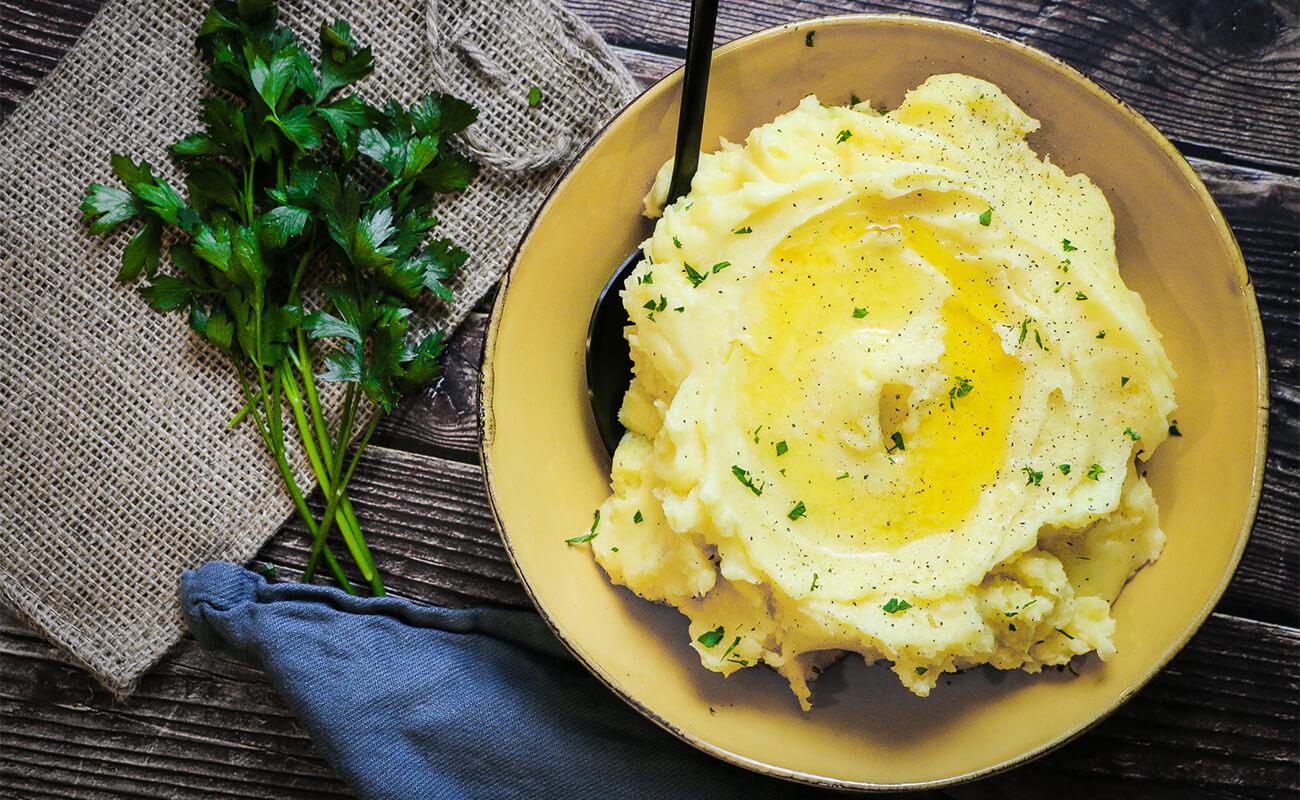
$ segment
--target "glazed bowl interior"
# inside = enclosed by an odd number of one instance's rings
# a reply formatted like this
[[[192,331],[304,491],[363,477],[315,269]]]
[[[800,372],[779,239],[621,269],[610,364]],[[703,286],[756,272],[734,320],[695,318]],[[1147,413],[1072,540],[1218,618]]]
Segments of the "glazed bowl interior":
[[[1079,74],[1037,51],[955,24],[899,17],[839,17],[758,33],[716,51],[703,146],[714,150],[722,136],[735,142],[813,92],[825,103],[846,103],[852,93],[888,108],[932,74],[960,72],[994,81],[1043,125],[1029,142],[1069,173],[1084,172],[1103,190],[1114,212],[1119,260],[1126,283],[1141,294],[1177,370],[1178,424],[1185,436],[1168,440],[1150,463],[1149,474],[1169,541],[1160,560],[1137,574],[1115,605],[1117,655],[1105,665],[1092,656],[1075,660],[1078,676],[1053,671],[1035,676],[983,668],[945,677],[927,700],[911,696],[886,668],[847,658],[819,680],[812,713],[801,712],[781,677],[767,670],[746,669],[727,679],[702,668],[688,644],[686,620],[673,609],[650,604],[610,584],[584,547],[566,547],[564,539],[585,532],[608,491],[609,460],[596,435],[583,383],[584,337],[593,302],[608,275],[650,230],[639,204],[657,169],[672,155],[681,71],[652,87],[609,125],[571,169],[537,216],[496,303],[484,363],[482,454],[496,519],[517,570],[542,614],[588,668],[641,712],[697,746],[734,763],[788,778],[854,789],[904,788],[947,783],[1005,768],[1060,743],[1107,714],[1148,680],[1190,637],[1219,598],[1241,555],[1257,502],[1265,443],[1266,376],[1258,314],[1239,251],[1215,204],[1187,165],[1151,125]]]

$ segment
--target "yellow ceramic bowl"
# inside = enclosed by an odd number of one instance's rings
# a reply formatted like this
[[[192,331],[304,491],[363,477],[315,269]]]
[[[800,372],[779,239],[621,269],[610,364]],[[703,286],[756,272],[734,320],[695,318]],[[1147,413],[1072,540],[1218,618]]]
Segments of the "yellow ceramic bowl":
[[[1202,183],[1169,143],[1138,114],[1067,66],[1037,51],[968,27],[917,18],[852,16],[815,20],[755,34],[719,48],[714,57],[704,144],[711,150],[722,136],[737,141],[811,93],[830,103],[846,103],[852,93],[890,107],[931,74],[957,71],[992,80],[1044,125],[1029,141],[1068,172],[1085,172],[1104,191],[1115,214],[1122,277],[1143,297],[1179,373],[1177,418],[1184,435],[1163,445],[1148,471],[1169,540],[1161,559],[1138,574],[1114,606],[1119,654],[1108,663],[1078,658],[1080,677],[1052,672],[1035,676],[983,668],[945,678],[928,700],[911,696],[886,669],[851,659],[819,683],[811,713],[800,712],[783,680],[768,670],[746,670],[728,679],[703,669],[689,646],[685,617],[610,585],[585,548],[565,546],[564,539],[584,532],[608,489],[609,460],[598,441],[584,391],[584,335],[594,299],[610,272],[650,230],[640,215],[640,199],[673,147],[681,71],[662,80],[623,111],[576,162],[538,214],[496,302],[484,360],[482,402],[482,455],[496,519],[516,568],[538,609],[578,658],[609,687],[651,719],[702,750],[751,769],[801,781],[861,790],[935,786],[997,771],[1044,752],[1093,724],[1137,691],[1191,636],[1221,596],[1246,542],[1259,492],[1265,451],[1267,384],[1262,335],[1255,300],[1236,241]],[[805,47],[805,33],[816,29],[815,47]]]

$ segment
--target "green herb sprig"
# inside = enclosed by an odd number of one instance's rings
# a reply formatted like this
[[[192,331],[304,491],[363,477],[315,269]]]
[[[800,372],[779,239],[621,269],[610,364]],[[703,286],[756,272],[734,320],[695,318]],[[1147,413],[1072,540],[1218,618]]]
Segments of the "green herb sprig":
[[[391,101],[379,108],[346,91],[373,71],[373,51],[356,43],[346,21],[322,22],[316,58],[279,21],[274,0],[214,0],[198,30],[197,47],[214,93],[202,101],[201,129],[172,144],[170,150],[184,177],[185,197],[146,162],[113,154],[112,169],[124,188],[93,184],[82,205],[92,233],[105,234],[128,222],[138,227],[124,251],[118,281],[141,284],[138,292],[156,311],[183,314],[196,334],[229,357],[246,403],[230,424],[254,423],[314,541],[303,578],[310,581],[322,557],[341,586],[355,592],[327,543],[334,526],[374,595],[385,593],[346,490],[380,417],[394,408],[403,394],[436,378],[446,336],[440,331],[417,339],[410,335],[410,316],[424,299],[452,300],[447,281],[469,256],[449,240],[430,236],[437,222],[430,214],[439,194],[465,189],[478,167],[450,144],[452,137],[476,120],[472,105],[445,94],[428,94],[407,108]],[[296,432],[324,494],[325,510],[319,521],[312,515],[288,463],[288,437]],[[331,428],[320,402],[317,381],[344,384],[343,412]],[[375,412],[363,432],[364,403]],[[357,444],[349,461],[345,453],[355,437]]]

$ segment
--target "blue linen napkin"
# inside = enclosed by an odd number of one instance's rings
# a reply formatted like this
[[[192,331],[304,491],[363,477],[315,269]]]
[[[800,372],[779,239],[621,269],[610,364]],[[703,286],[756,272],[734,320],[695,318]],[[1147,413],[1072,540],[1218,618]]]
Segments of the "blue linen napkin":
[[[633,711],[580,666],[535,613],[500,609],[450,609],[421,606],[395,598],[357,598],[328,587],[289,583],[273,584],[233,563],[213,562],[181,576],[181,603],[187,626],[204,646],[225,651],[261,667],[333,766],[364,800],[519,798],[628,799],[824,797],[827,793],[751,773],[706,756],[677,740]]]

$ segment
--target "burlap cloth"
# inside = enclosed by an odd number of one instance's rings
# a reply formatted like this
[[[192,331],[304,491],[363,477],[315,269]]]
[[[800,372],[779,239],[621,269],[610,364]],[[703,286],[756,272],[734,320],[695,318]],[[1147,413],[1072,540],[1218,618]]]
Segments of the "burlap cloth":
[[[133,290],[113,284],[126,232],[105,241],[88,235],[77,208],[89,182],[111,182],[109,152],[145,157],[175,181],[165,147],[196,127],[196,109],[204,90],[192,41],[207,4],[201,0],[110,0],[66,58],[0,129],[0,521],[0,596],[110,688],[122,694],[183,632],[176,597],[180,571],[216,558],[245,562],[282,523],[292,507],[251,425],[230,432],[225,425],[241,404],[237,385],[223,357],[196,341],[180,316],[152,313]],[[358,41],[374,47],[378,69],[359,89],[367,98],[410,100],[437,88],[474,101],[482,113],[464,144],[486,168],[469,191],[436,207],[440,229],[473,254],[453,285],[457,299],[448,307],[431,309],[429,324],[455,325],[499,277],[536,206],[576,149],[637,91],[633,80],[591,28],[553,0],[393,0],[311,0],[281,3],[283,18],[314,52],[317,26],[326,16],[350,21]],[[545,93],[541,107],[529,109],[526,93],[534,83]],[[310,473],[299,456],[294,463],[305,486]]]

